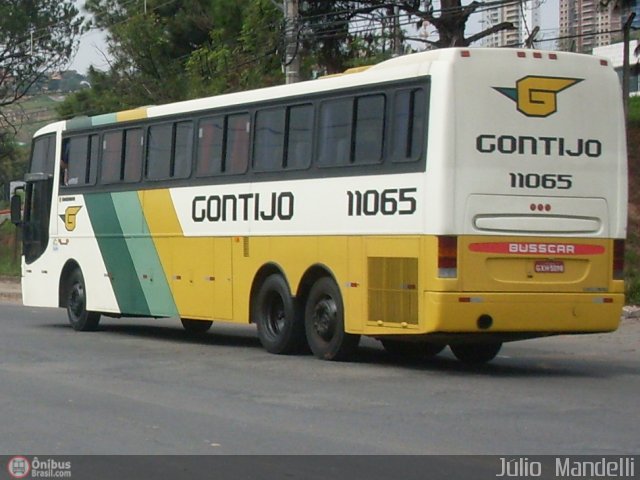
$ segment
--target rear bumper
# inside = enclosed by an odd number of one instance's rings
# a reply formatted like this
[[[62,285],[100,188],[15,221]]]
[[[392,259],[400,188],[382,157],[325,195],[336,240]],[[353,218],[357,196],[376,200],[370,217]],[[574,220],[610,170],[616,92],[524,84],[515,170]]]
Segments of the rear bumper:
[[[618,328],[624,302],[624,294],[581,294],[554,293],[536,294],[502,293],[498,294],[466,292],[457,293],[425,292],[423,299],[423,320],[420,324],[421,333],[535,333],[541,335],[559,333],[588,333],[613,331]]]

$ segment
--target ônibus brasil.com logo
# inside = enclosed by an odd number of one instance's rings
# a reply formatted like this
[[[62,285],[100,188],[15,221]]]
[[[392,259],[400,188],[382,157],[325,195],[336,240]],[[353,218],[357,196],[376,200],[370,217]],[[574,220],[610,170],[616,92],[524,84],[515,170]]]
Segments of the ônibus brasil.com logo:
[[[30,460],[26,457],[22,456],[15,456],[10,458],[6,468],[12,478],[21,479],[28,477],[33,478],[71,478],[71,461],[59,461],[51,458],[41,459],[34,457]]]
[[[13,456],[9,461],[7,467],[9,474],[14,478],[20,479],[26,477],[29,473],[31,469],[30,463],[28,459],[22,456]]]

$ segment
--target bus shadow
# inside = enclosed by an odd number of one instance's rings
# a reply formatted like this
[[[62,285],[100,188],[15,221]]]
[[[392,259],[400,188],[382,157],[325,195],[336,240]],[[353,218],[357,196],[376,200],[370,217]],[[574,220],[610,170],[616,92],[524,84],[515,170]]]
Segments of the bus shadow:
[[[448,375],[500,377],[559,378],[610,378],[622,375],[640,375],[640,369],[620,364],[589,358],[569,358],[558,355],[552,356],[543,353],[541,357],[527,355],[519,356],[499,356],[491,362],[483,365],[469,365],[456,360],[448,350],[434,357],[421,359],[399,357],[388,353],[372,339],[366,339],[345,364],[368,366],[374,365],[384,368],[400,368],[417,372],[426,372],[434,374],[443,373]],[[266,356],[273,356],[263,349],[253,326],[242,326],[214,325],[209,331],[203,334],[189,333],[178,326],[170,325],[146,325],[142,323],[113,323],[103,322],[96,333],[100,333],[172,343],[179,343],[217,347],[244,347],[260,351]],[[44,327],[73,331],[68,324],[45,324]],[[304,352],[296,355],[302,359],[321,362],[313,358],[310,352]]]
[[[609,361],[600,361],[592,359],[569,359],[562,357],[545,358],[533,357],[529,355],[520,357],[498,357],[491,362],[481,365],[471,365],[458,361],[446,350],[435,357],[422,359],[400,358],[388,354],[382,350],[361,346],[351,362],[400,367],[421,372],[455,374],[463,376],[514,377],[547,378],[610,378],[622,375],[640,375],[640,369],[621,364],[616,364]]]

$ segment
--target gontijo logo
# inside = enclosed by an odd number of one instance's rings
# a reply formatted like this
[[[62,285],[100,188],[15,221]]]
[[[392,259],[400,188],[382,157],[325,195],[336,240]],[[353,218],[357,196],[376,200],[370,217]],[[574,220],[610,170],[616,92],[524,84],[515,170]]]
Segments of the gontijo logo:
[[[60,217],[64,223],[65,227],[67,231],[71,231],[75,230],[76,226],[76,218],[78,213],[82,207],[80,206],[71,206],[66,208],[64,215],[60,215]]]
[[[518,111],[527,116],[534,117],[546,117],[551,115],[557,111],[557,94],[582,81],[584,79],[556,77],[531,76],[527,76],[520,79],[516,82],[516,88],[504,87],[492,87],[497,91],[516,102]]]

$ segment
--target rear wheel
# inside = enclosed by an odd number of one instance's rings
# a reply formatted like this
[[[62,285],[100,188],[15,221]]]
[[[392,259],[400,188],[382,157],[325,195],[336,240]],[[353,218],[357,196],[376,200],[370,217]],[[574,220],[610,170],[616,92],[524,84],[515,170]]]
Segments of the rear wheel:
[[[304,346],[304,325],[296,310],[295,302],[290,293],[288,285],[282,276],[278,274],[272,274],[265,279],[256,295],[252,310],[252,322],[257,325],[259,339],[264,348],[270,353],[281,354],[290,354],[301,350]]]
[[[381,342],[385,350],[391,355],[399,358],[422,359],[427,359],[438,355],[446,346],[445,344],[435,343],[430,343],[408,342],[391,339],[382,339]]]
[[[490,343],[473,343],[451,344],[450,348],[457,359],[469,365],[478,365],[486,363],[494,359],[497,355],[501,348],[502,344],[501,342],[492,342]]]
[[[330,360],[345,360],[353,353],[358,344],[360,336],[345,332],[344,325],[344,310],[340,290],[331,278],[323,277],[318,280],[311,289],[305,306],[305,327],[308,344],[315,356],[321,359]]]
[[[69,321],[73,329],[77,331],[95,331],[99,325],[100,315],[98,312],[89,312],[86,308],[86,287],[82,273],[80,269],[76,268],[69,277],[67,285],[66,300],[66,308]]]
[[[207,332],[211,327],[213,323],[212,321],[208,321],[185,319],[181,319],[181,322],[184,328],[187,333],[196,334],[203,334]]]

